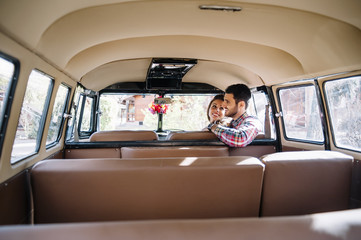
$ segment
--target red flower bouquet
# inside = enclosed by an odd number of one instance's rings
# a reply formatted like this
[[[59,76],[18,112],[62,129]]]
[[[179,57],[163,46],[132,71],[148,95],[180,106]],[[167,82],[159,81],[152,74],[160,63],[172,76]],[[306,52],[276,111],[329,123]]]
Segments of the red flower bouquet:
[[[162,113],[160,114],[165,114],[168,108],[168,105],[164,104],[154,104],[154,102],[152,102],[149,106],[149,110],[152,114],[156,114],[157,112],[157,114]]]

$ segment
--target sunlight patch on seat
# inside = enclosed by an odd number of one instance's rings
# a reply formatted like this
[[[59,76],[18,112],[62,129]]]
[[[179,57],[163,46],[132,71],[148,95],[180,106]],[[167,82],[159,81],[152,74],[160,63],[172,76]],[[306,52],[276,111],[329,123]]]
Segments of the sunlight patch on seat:
[[[255,162],[255,158],[251,157],[250,158],[244,159],[241,161],[236,164],[238,165],[245,165],[254,164]]]
[[[195,161],[199,158],[196,157],[187,157],[178,165],[181,166],[189,166]]]
[[[360,213],[361,215],[361,210],[346,210],[344,211],[336,212],[324,214],[318,214],[312,215],[312,227],[315,231],[320,232],[344,239],[347,239],[347,235],[351,227],[359,225],[361,222]]]

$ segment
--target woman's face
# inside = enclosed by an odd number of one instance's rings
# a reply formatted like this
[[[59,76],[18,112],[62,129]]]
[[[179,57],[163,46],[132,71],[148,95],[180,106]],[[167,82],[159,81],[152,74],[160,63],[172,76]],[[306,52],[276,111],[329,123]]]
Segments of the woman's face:
[[[219,120],[223,118],[225,113],[225,110],[223,106],[223,101],[219,99],[217,99],[212,102],[210,107],[209,110],[208,114],[210,118],[210,122],[215,122],[213,121]]]

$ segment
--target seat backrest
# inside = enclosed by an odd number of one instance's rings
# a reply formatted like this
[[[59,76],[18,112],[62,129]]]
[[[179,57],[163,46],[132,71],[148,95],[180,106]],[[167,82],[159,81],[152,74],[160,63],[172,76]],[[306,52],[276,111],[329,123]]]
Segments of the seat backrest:
[[[171,157],[204,157],[229,156],[228,147],[224,146],[181,146],[175,147],[177,146],[169,147],[121,147],[121,158],[148,158]]]
[[[206,218],[241,217],[258,217],[264,167],[258,159],[251,157],[231,157],[195,158],[134,159],[120,160],[99,159],[69,160],[46,160],[36,165],[30,172],[34,207],[34,223],[79,222],[125,220]]]
[[[117,131],[101,131],[93,133],[90,137],[90,142],[111,141],[148,141],[157,140],[157,134],[153,131],[139,131],[133,130],[135,131],[129,130],[121,130]]]
[[[67,159],[76,159],[97,158],[119,158],[121,157],[121,153],[120,148],[115,147],[117,148],[79,148],[65,149],[64,152],[64,158]]]
[[[207,131],[190,131],[188,132],[172,132],[167,136],[167,140],[216,140],[218,139],[216,135],[214,133]]]
[[[276,147],[273,145],[248,145],[245,147],[239,148],[241,147],[235,148],[229,148],[229,155],[232,156],[252,156],[258,158],[259,158],[267,154],[275,153],[276,151]]]
[[[353,157],[338,152],[328,151],[298,151],[296,152],[283,152],[271,154],[261,157],[261,159],[265,165],[265,170],[261,208],[261,216],[273,216],[296,215],[347,209],[349,202]]]

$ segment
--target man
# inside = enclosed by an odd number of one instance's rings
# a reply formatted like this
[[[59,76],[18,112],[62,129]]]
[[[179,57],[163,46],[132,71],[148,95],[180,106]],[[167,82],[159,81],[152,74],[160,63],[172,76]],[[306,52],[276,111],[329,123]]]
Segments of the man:
[[[226,144],[231,147],[245,147],[254,140],[258,133],[262,131],[262,125],[256,117],[250,116],[247,114],[246,110],[248,106],[248,102],[251,97],[251,91],[246,85],[242,84],[236,84],[228,87],[225,92],[224,100],[225,116],[232,118],[231,124],[227,127],[221,125],[214,122],[209,125],[208,129],[216,135],[220,140]]]

